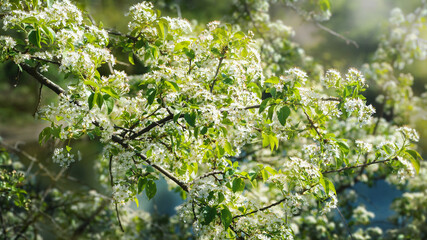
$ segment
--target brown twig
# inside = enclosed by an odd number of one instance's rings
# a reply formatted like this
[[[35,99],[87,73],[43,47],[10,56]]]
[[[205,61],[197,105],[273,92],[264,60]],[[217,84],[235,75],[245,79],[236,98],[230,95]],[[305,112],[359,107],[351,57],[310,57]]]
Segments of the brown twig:
[[[364,168],[370,165],[382,163],[388,162],[392,160],[394,160],[394,158],[392,159],[388,159],[379,161],[375,161],[370,163],[363,164],[352,166],[346,167],[339,169],[335,170],[331,170],[322,172],[322,174],[334,173],[338,173],[349,169],[359,168],[363,167]]]
[[[143,135],[143,134],[148,132],[152,129],[163,124],[164,124],[173,119],[174,115],[170,115],[169,113],[169,115],[162,119],[158,121],[152,123],[143,129],[134,134],[133,133],[130,137],[130,139],[134,139],[139,136]],[[179,118],[183,117],[184,116],[179,116]]]
[[[61,87],[50,80],[43,75],[39,73],[36,69],[37,68],[32,67],[29,65],[25,63],[21,63],[20,65],[22,68],[24,70],[32,76],[38,81],[59,95],[65,92],[65,90],[61,88]]]
[[[213,82],[212,83],[210,87],[210,91],[212,94],[214,86],[217,80],[217,78],[219,71],[221,65],[224,58],[223,56],[219,58],[219,63],[217,67]]]
[[[188,186],[192,185],[198,181],[204,178],[206,178],[210,176],[221,174],[224,174],[224,171],[218,170],[214,170],[216,171],[209,172],[202,175],[196,178],[187,184],[190,185]]]

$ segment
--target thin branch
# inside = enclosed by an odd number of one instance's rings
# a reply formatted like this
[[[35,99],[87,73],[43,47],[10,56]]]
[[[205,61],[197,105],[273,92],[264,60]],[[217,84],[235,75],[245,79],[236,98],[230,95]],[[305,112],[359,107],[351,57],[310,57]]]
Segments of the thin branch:
[[[249,106],[244,108],[244,110],[255,109],[259,108],[260,107],[259,103],[258,105]]]
[[[65,90],[61,88],[61,87],[50,80],[43,75],[38,72],[35,68],[25,63],[21,63],[20,65],[26,72],[32,76],[38,81],[42,84],[46,86],[57,94],[59,95],[66,92],[65,91]]]
[[[31,58],[37,60],[42,61],[53,64],[57,65],[61,65],[61,63],[56,61],[44,59],[45,58],[36,57],[32,56]]]
[[[209,172],[202,175],[196,178],[187,184],[189,185],[189,186],[194,184],[196,182],[204,178],[206,178],[213,175],[224,174],[224,171],[218,170],[214,170],[216,171]]]
[[[353,237],[346,221],[343,215],[339,209],[338,206],[336,209],[340,216],[349,235],[351,237],[349,238],[353,240]]]
[[[394,160],[394,158],[392,159],[388,159],[379,161],[375,161],[370,163],[363,164],[352,166],[346,167],[339,169],[335,170],[331,170],[322,172],[322,174],[334,173],[338,173],[346,170],[351,169],[363,167],[364,168],[370,165],[376,164],[390,162],[388,161]]]
[[[321,29],[331,34],[332,35],[337,37],[345,41],[347,45],[352,44],[357,48],[359,48],[359,45],[355,41],[348,38],[340,34],[325,26],[321,24],[317,21],[310,17],[309,19],[308,19],[304,17],[302,18],[306,21],[310,21],[314,22],[315,25]],[[294,5],[290,3],[288,3],[287,6],[291,8],[293,10],[298,14],[301,15],[300,9]]]
[[[136,41],[137,39],[137,38],[127,34],[124,34],[114,30],[107,30],[108,34],[112,35],[119,36],[131,39],[131,40]]]
[[[211,94],[213,91],[214,86],[217,80],[217,78],[219,71],[221,65],[224,58],[225,57],[220,57],[218,66],[217,67],[216,72],[214,77],[214,81],[212,83],[210,89]]]
[[[359,45],[355,41],[348,38],[340,34],[325,26],[316,21],[315,20],[315,25],[321,29],[331,34],[332,35],[337,37],[345,41],[347,45],[353,44],[356,48],[359,48]]]
[[[319,100],[324,101],[334,101],[341,102],[341,99],[339,98],[333,97],[329,97],[327,98],[322,98]]]
[[[130,145],[126,143],[119,137],[115,135],[112,136],[112,141],[113,141],[119,144],[126,149],[128,149],[132,151],[140,158],[145,162],[157,170],[165,176],[174,182],[179,186],[185,191],[188,193],[189,189],[186,183],[180,180],[167,170],[160,166],[151,162],[147,157],[137,151]]]
[[[284,198],[278,201],[271,204],[258,209],[252,211],[248,213],[243,214],[234,216],[233,219],[237,219],[238,218],[247,216],[258,212],[267,210],[268,209],[278,205],[284,202],[287,198],[285,196]],[[300,192],[299,194],[303,194],[307,191],[313,188],[315,185],[311,186],[310,187],[310,188],[305,189]]]
[[[278,205],[285,201],[288,198],[284,198],[280,200],[271,204],[258,209],[252,211],[248,213],[234,216],[233,219],[237,219],[238,218],[247,216],[258,212],[267,210],[268,209]]]
[[[130,138],[130,139],[134,139],[139,136],[143,135],[143,134],[148,132],[152,129],[163,124],[164,124],[169,121],[173,119],[174,115],[169,115],[164,118],[158,121],[152,123],[143,129],[136,133],[131,135]],[[180,117],[182,117],[181,115]]]
[[[322,136],[318,130],[318,129],[315,125],[315,124],[311,118],[309,116],[305,110],[303,110],[303,111],[307,118],[311,126],[316,132],[322,142],[324,142],[323,136]]]

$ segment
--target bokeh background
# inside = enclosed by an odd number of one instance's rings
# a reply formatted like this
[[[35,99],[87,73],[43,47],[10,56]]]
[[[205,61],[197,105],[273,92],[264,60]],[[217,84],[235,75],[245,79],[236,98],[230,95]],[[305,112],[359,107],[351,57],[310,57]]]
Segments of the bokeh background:
[[[358,48],[304,20],[293,11],[285,8],[273,8],[271,14],[275,19],[279,19],[293,27],[296,33],[292,40],[300,45],[313,60],[323,65],[325,69],[332,68],[345,72],[349,67],[359,68],[371,58],[378,45],[380,37],[386,30],[387,21],[391,10],[396,7],[400,8],[406,13],[410,13],[420,4],[420,0],[361,0],[355,1],[331,0],[332,18],[323,24],[327,27],[357,42]],[[34,115],[39,104],[39,84],[31,79],[25,74],[20,75],[17,67],[12,63],[0,64],[0,136],[4,142],[18,146],[39,159],[53,170],[59,171],[61,169],[50,161],[53,145],[40,146],[38,142],[38,134],[46,126],[45,122],[35,119]],[[226,0],[166,0],[155,4],[161,10],[163,15],[178,16],[203,24],[216,20],[226,21],[232,6],[232,1]],[[361,200],[368,210],[376,213],[371,225],[379,226],[384,229],[388,228],[387,218],[391,215],[390,204],[395,197],[400,196],[402,192],[383,181],[379,181],[375,185],[371,186],[359,183],[354,186],[355,190],[365,197]],[[96,21],[102,21],[107,28],[115,29],[123,32],[127,32],[127,22],[123,16],[130,6],[138,2],[134,0],[78,0],[77,4],[88,11]],[[72,166],[69,174],[90,185],[96,189],[101,187],[97,185],[98,176],[94,172],[93,167],[98,155],[102,149],[99,144],[85,140],[72,143],[76,147],[82,150],[83,160]],[[140,209],[156,213],[169,215],[174,213],[174,208],[179,202],[179,196],[168,191],[164,183],[160,185],[159,192],[154,199],[148,201],[145,196],[140,196]],[[425,90],[424,86],[427,82],[427,61],[413,63],[405,68],[412,73],[415,79],[413,89],[415,94],[419,95]],[[421,134],[420,144],[424,159],[427,151],[427,128],[425,120],[417,123],[417,129]],[[44,87],[41,97],[41,104],[48,104],[54,102],[57,97]],[[63,85],[63,76],[53,72],[47,72],[48,77]],[[377,93],[374,89],[367,92],[367,99],[374,99]],[[45,185],[49,184],[47,179],[36,179],[41,188]],[[75,188],[79,186],[70,185],[69,188]]]

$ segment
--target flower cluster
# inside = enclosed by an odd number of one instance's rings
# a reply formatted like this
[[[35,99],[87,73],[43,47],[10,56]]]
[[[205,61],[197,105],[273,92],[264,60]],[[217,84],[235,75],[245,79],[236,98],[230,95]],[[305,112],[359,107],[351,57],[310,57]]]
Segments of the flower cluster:
[[[372,116],[375,112],[375,109],[371,106],[373,105],[366,106],[364,102],[360,99],[348,99],[344,104],[344,108],[349,116],[356,114],[356,116],[361,125],[368,124],[372,118]]]
[[[62,167],[68,167],[71,163],[75,162],[76,158],[68,149],[60,148],[55,148],[52,158],[52,160],[53,162],[58,164]],[[80,151],[78,151],[77,160],[79,161],[81,160],[81,156]]]

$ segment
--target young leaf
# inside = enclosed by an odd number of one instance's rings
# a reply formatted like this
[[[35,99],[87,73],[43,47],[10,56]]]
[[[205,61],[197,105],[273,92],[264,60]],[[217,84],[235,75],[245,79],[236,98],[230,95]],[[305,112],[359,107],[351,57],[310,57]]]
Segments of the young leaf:
[[[227,141],[224,146],[225,151],[231,156],[234,156],[235,154],[235,153],[232,148],[232,145]]]
[[[139,202],[137,197],[134,197],[134,200],[136,204],[137,208],[139,208]]]
[[[337,194],[335,188],[333,184],[328,178],[322,177],[320,178],[320,182],[324,189],[326,194],[329,195],[329,191],[332,190],[335,194],[336,196]]]
[[[279,145],[279,141],[278,138],[273,134],[271,134],[267,137],[269,137],[269,139],[271,150],[272,151],[276,148],[277,150]]]
[[[129,53],[128,59],[131,64],[134,65],[135,65],[134,60],[133,53]]]
[[[406,154],[407,152],[410,156],[410,160],[413,166],[416,171],[417,174],[419,174],[420,166],[420,160],[422,160],[422,158],[419,154],[418,152],[414,151],[415,150],[406,149]]]
[[[108,86],[103,87],[101,88],[101,92],[107,93],[107,94],[116,99],[119,99],[120,98],[118,94],[110,87]]]
[[[262,147],[265,147],[269,145],[270,143],[269,135],[268,135],[264,133],[262,133],[262,139],[263,137],[262,143]]]

